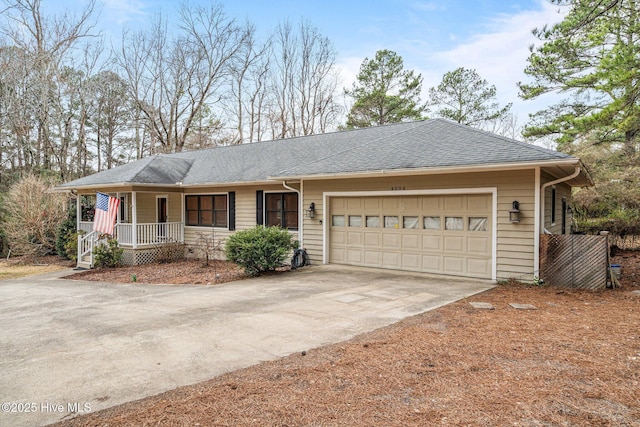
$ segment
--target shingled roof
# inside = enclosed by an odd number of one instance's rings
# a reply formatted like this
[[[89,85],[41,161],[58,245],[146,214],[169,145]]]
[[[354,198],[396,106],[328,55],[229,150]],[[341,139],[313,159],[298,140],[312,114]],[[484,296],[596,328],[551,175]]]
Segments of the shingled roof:
[[[142,184],[179,185],[244,183],[264,182],[274,178],[323,176],[335,174],[340,175],[372,171],[415,170],[529,163],[542,163],[575,159],[569,155],[475,129],[443,119],[426,120],[309,136],[154,156],[149,157],[61,185],[60,188],[76,188],[101,185]]]

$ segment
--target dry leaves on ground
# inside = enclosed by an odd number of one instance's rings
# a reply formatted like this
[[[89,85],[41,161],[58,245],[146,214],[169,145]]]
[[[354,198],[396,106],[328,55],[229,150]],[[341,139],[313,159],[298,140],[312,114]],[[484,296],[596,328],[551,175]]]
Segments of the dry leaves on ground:
[[[202,261],[185,259],[176,262],[161,264],[151,264],[135,266],[123,266],[115,268],[89,270],[74,274],[68,277],[74,279],[100,281],[115,283],[130,283],[134,282],[152,284],[156,283],[167,284],[217,284],[241,279],[247,277],[239,266],[233,263],[219,260],[211,261],[206,266]]]
[[[638,255],[626,253],[613,260],[623,266],[623,289],[592,292],[508,284],[341,343],[330,345],[226,374],[211,380],[64,422],[64,426],[254,426],[341,426],[504,425],[537,426],[565,425],[578,426],[640,426],[640,297],[632,292],[638,269]],[[492,303],[494,310],[473,309],[471,300]],[[533,304],[536,310],[515,310],[510,302]]]

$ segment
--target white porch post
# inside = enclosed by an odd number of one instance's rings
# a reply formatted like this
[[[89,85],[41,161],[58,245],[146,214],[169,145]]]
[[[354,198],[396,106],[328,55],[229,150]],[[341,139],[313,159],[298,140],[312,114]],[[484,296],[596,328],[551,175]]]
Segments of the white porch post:
[[[136,247],[137,249],[137,201],[136,192],[132,190],[132,217],[133,215],[132,222],[132,238],[133,242],[132,242],[134,250]]]
[[[121,212],[120,208],[118,208],[116,218],[116,224],[120,224],[121,222],[120,212]],[[120,198],[120,192],[117,192],[116,195],[116,197],[121,203]]]
[[[181,195],[181,214],[180,235],[180,239],[179,239],[181,243],[184,243],[184,237],[185,217],[185,196],[183,192]]]
[[[77,196],[76,203],[76,231],[80,231],[80,223],[82,219],[81,214],[82,216],[82,207],[81,205],[82,197],[80,193],[77,193],[76,196]]]

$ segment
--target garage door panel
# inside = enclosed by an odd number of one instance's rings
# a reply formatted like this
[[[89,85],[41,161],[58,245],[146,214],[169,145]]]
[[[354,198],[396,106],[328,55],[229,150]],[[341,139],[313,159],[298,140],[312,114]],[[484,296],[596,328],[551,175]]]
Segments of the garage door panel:
[[[464,252],[465,248],[465,236],[443,236],[444,246],[444,251],[449,252]]]
[[[458,275],[464,273],[465,261],[464,257],[446,256],[446,254],[443,258],[443,272],[446,274],[451,274]]]
[[[358,231],[354,232],[350,231],[346,233],[347,235],[347,241],[350,246],[354,246],[353,245],[361,247],[363,246],[363,233]]]
[[[333,229],[333,230],[330,235],[331,237],[331,242],[334,244],[345,244],[346,242],[346,232],[341,230]]]
[[[442,256],[434,254],[427,254],[422,256],[422,270],[429,272],[442,272]]]
[[[382,198],[382,209],[385,211],[399,212],[400,210],[400,198],[396,197],[386,197]]]
[[[485,254],[489,252],[491,247],[491,238],[488,236],[480,236],[476,237],[467,237],[467,252],[470,254],[481,254],[479,255]]]
[[[420,250],[420,236],[416,233],[412,234],[403,234],[401,237],[401,248],[404,250]]]
[[[383,233],[382,236],[382,244],[384,248],[391,248],[400,249],[401,245],[400,244],[400,235],[397,233]]]
[[[442,235],[422,235],[422,248],[425,250],[429,250],[438,251],[442,249]]]
[[[382,252],[382,267],[384,268],[397,269],[401,268],[400,253],[396,252]]]
[[[421,269],[420,254],[402,253],[402,268],[403,268],[415,271],[419,271]]]
[[[346,263],[347,261],[346,254],[346,250],[338,248],[334,248],[331,250],[330,261],[330,262],[341,263]]]
[[[491,278],[493,265],[492,196],[487,194],[443,194],[445,195],[338,197],[329,199],[330,217],[341,216],[340,221],[330,223],[329,261],[337,263],[473,277]]]
[[[381,235],[377,232],[364,232],[364,245],[367,247],[381,247],[381,241],[382,243]]]
[[[422,211],[425,212],[438,213],[442,210],[443,206],[443,196],[424,196],[421,198],[422,204]]]
[[[468,209],[471,212],[483,212],[488,213],[492,210],[490,198],[485,195],[470,195],[467,197]]]
[[[364,200],[364,208],[367,214],[370,212],[377,214],[378,212],[381,208],[381,198],[377,197],[366,197],[362,200]]]
[[[421,210],[420,207],[420,197],[416,196],[412,197],[407,197],[403,198],[403,207],[402,211],[405,212],[418,212]]]
[[[348,199],[344,198],[332,198],[330,202],[330,204],[332,211],[340,210],[341,211],[345,211],[346,209],[346,204]]]
[[[347,210],[351,212],[356,211],[356,212],[361,210],[363,202],[363,199],[359,198],[348,198],[347,201]]]
[[[490,274],[491,264],[488,260],[482,259],[468,258],[467,263],[467,272],[469,276],[480,277],[486,277]]]
[[[360,265],[363,263],[363,254],[362,250],[358,249],[359,250],[349,249],[347,252],[347,261],[349,264],[353,264]]]
[[[382,260],[382,255],[380,251],[376,251],[366,250],[364,252],[364,264],[368,266],[380,267]]]
[[[461,196],[448,196],[444,198],[444,211],[453,211],[458,212],[462,211],[466,209],[466,196],[459,195]]]

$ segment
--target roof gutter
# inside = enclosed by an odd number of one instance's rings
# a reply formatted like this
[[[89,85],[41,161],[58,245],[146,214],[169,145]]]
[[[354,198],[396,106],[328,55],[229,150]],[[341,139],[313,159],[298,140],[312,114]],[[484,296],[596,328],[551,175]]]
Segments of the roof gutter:
[[[300,248],[304,248],[303,241],[303,225],[304,221],[303,212],[304,214],[303,205],[303,199],[301,191],[292,187],[287,184],[283,179],[282,184],[284,188],[297,193],[298,195],[298,216],[299,214],[298,223],[298,239]]]
[[[579,164],[579,159],[575,158],[570,158],[562,160],[557,160],[526,162],[503,164],[491,164],[460,166],[450,166],[430,168],[412,168],[388,170],[389,169],[364,171],[329,173],[311,175],[289,176],[269,176],[268,179],[277,180],[302,180],[337,179],[347,177],[359,177],[363,178],[379,176],[383,175],[388,176],[414,174],[430,174],[453,173],[479,172],[492,171],[504,171],[528,168],[569,165],[574,165]]]

